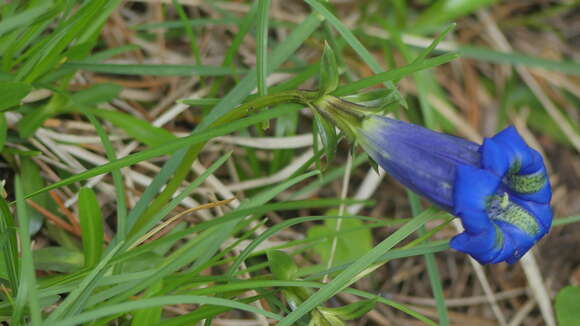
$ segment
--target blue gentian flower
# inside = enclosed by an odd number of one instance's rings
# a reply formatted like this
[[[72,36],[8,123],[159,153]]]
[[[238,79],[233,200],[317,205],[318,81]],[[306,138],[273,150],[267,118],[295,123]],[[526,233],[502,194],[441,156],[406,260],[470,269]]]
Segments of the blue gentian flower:
[[[452,248],[470,255],[482,264],[504,262],[515,263],[541,238],[549,231],[552,222],[551,189],[542,157],[539,153],[527,145],[514,127],[510,126],[491,138],[486,138],[482,145],[460,138],[436,132],[416,125],[375,114],[361,106],[334,98],[327,98],[325,102],[318,103],[317,109],[346,133],[351,139],[356,140],[383,169],[405,186],[447,211],[460,218],[465,230],[453,238],[450,243]]]

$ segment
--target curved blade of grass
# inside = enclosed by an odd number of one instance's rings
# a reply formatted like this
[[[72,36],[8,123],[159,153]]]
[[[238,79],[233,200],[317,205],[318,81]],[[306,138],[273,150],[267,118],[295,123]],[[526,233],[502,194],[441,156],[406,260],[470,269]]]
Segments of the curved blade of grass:
[[[278,326],[289,326],[316,307],[352,283],[356,278],[356,276],[372,265],[374,261],[387,252],[398,243],[414,232],[421,226],[433,218],[434,210],[427,210],[414,218],[376,246],[372,250],[365,254],[346,269],[340,273],[337,277],[325,285],[317,292],[311,296],[283,319],[279,322]]]
[[[65,50],[75,39],[80,44],[85,42],[96,33],[99,29],[103,27],[103,22],[118,5],[121,0],[96,0],[84,3],[69,17],[60,23],[56,29],[34,54],[18,71],[16,78],[27,82],[32,82],[44,75],[60,63],[66,54]]]
[[[99,204],[99,203],[93,190],[89,188],[82,188],[79,192],[79,198],[78,202],[79,210],[79,216],[82,234],[83,247],[85,267],[91,267],[97,265],[100,260],[102,254],[104,242],[104,233],[103,218]]]
[[[116,199],[117,227],[116,237],[123,241],[128,228],[127,227],[127,215],[126,194],[123,182],[123,177],[120,169],[113,169],[111,172],[115,189]],[[100,122],[89,112],[83,108],[80,110],[85,114],[95,129],[102,143],[109,161],[113,161],[117,159],[115,151],[110,140]]]
[[[200,123],[193,133],[196,134],[206,130],[233,113],[234,108],[238,105],[249,95],[256,85],[256,75],[255,70],[252,70],[209,112]],[[315,14],[311,14],[278,46],[274,50],[271,54],[268,66],[268,72],[272,71],[278,67],[292,55],[313,32],[317,29],[321,22],[319,17]],[[184,156],[181,163],[174,171],[174,175],[161,194],[150,204],[149,208],[144,214],[149,215],[153,213],[167,202],[183,181],[190,170],[191,165],[201,150],[201,146],[195,145],[183,153],[179,152],[176,154]],[[300,107],[285,107],[286,111],[290,114]]]
[[[239,219],[252,214],[263,214],[267,212],[276,211],[294,210],[298,209],[330,207],[342,204],[352,204],[356,203],[361,204],[371,204],[372,202],[365,202],[358,200],[347,199],[343,200],[339,199],[323,199],[319,200],[310,200],[287,202],[262,205],[255,207],[243,209],[238,208],[234,211],[225,214],[218,218],[207,221],[201,223],[158,239],[152,242],[144,244],[129,251],[119,255],[113,262],[121,262],[144,252],[151,251],[157,246],[163,246],[169,243],[174,242],[185,237],[190,234],[203,231],[215,226]]]
[[[206,131],[194,134],[190,136],[179,138],[169,143],[151,148],[122,158],[91,169],[75,175],[38,190],[26,195],[25,199],[30,198],[38,194],[99,175],[111,172],[112,170],[121,168],[127,166],[149,159],[171,153],[181,148],[192,145],[202,143],[218,136],[224,135],[269,119],[274,118],[289,113],[287,107],[282,109],[278,108],[267,110],[240,120],[229,123]],[[300,108],[294,108],[289,111],[292,112]]]
[[[448,53],[433,58],[427,59],[418,63],[414,63],[398,68],[370,76],[340,87],[334,92],[331,94],[338,96],[342,96],[352,94],[362,89],[373,86],[388,80],[396,80],[406,76],[415,72],[435,67],[436,66],[447,63],[454,60],[460,56],[456,53]]]
[[[204,304],[228,307],[262,315],[279,321],[281,317],[278,315],[250,305],[231,300],[205,296],[178,295],[176,296],[163,296],[118,304],[97,309],[74,316],[60,321],[55,322],[50,326],[73,326],[111,315],[141,309],[145,309],[151,307],[184,304]]]
[[[48,326],[52,326],[56,324],[59,319],[64,318],[78,314],[83,308],[86,302],[99,282],[103,277],[108,268],[109,261],[116,255],[119,250],[123,246],[124,242],[119,242],[99,263],[83,280],[73,291],[69,293],[65,300],[50,314],[43,325]]]
[[[270,73],[278,67],[292,55],[303,43],[319,26],[321,21],[315,14],[311,14],[299,25],[292,32],[270,55],[268,65],[268,73]],[[257,81],[257,75],[255,69],[252,69],[210,112],[201,122],[196,129],[196,131],[204,130],[224,115],[242,102],[251,92],[256,87]]]
[[[132,243],[144,234],[158,223],[162,219],[170,213],[174,209],[188,196],[211,175],[229,159],[232,153],[227,153],[210,165],[204,173],[200,175],[192,182],[177,196],[166,205],[151,218],[147,220],[142,219],[137,221],[131,231],[131,239],[128,243]]]
[[[195,63],[198,65],[201,65],[201,56],[199,48],[197,45],[197,39],[192,29],[193,26],[190,23],[187,18],[187,15],[181,4],[176,0],[172,0],[172,3],[175,8],[177,12],[185,32],[185,33],[189,39],[190,47],[195,59]]]
[[[34,266],[29,228],[29,218],[24,196],[23,191],[23,187],[21,178],[18,174],[15,178],[16,207],[19,224],[18,228],[21,252],[20,275],[20,280],[12,320],[18,323],[21,319],[24,312],[26,303],[30,316],[32,326],[41,326],[42,320],[40,305],[38,298],[36,274]]]
[[[269,16],[270,0],[258,0],[259,4],[258,6],[257,29],[257,41],[256,66],[258,94],[260,96],[267,95],[267,88],[266,81],[268,73],[268,28]]]
[[[299,176],[298,176],[274,186],[258,194],[250,199],[243,202],[239,207],[239,209],[244,209],[257,207],[266,203],[283,191],[296,184],[312,176],[321,173],[318,171],[312,171]],[[196,268],[207,262],[219,248],[222,244],[223,240],[230,236],[233,229],[236,226],[237,222],[229,222],[224,225],[216,229],[212,242],[208,245],[207,250],[205,255],[195,263],[192,269]],[[235,269],[230,269],[230,271],[235,271]],[[247,215],[253,215],[252,213]]]
[[[247,72],[242,69],[234,69],[226,67],[207,66],[199,65],[169,64],[106,64],[96,63],[74,62],[68,62],[62,67],[96,72],[123,75],[138,75],[161,76],[228,76],[236,74],[241,74]]]
[[[379,257],[374,263],[383,263],[395,259],[405,258],[441,252],[450,249],[448,240],[441,240],[436,242],[431,242],[427,244],[411,248],[394,249]],[[322,278],[325,274],[330,274],[344,270],[347,267],[354,261],[339,265],[323,271],[314,273],[305,277],[305,280],[314,280]],[[299,272],[298,276],[302,277],[307,275]]]
[[[310,221],[322,220],[326,219],[337,218],[342,218],[339,216],[316,216],[312,217],[306,217],[294,218],[275,225],[269,228],[253,240],[251,242],[238,256],[234,262],[230,267],[227,275],[232,276],[233,274],[242,263],[252,252],[258,245],[273,235],[288,227]],[[365,217],[361,216],[343,216],[346,218],[367,219]]]
[[[377,60],[373,56],[362,44],[350,30],[318,0],[305,0],[309,5],[326,19],[329,23],[333,25],[340,34],[352,48],[371,69],[376,74],[382,72],[383,70]],[[387,88],[391,89],[395,88],[394,84],[390,81],[386,80],[384,83]]]
[[[425,253],[424,255],[427,267],[428,274],[434,298],[436,302],[436,307],[439,318],[439,325],[449,325],[449,320],[445,298],[438,268],[436,262],[435,257],[433,253]],[[410,191],[407,191],[409,201],[413,215],[418,215],[422,210],[419,197],[414,193]],[[418,231],[419,236],[425,235],[427,232],[425,226],[421,226]]]
[[[13,293],[17,293],[14,289],[18,289],[19,279],[18,271],[19,269],[19,263],[18,246],[16,234],[16,229],[14,221],[14,217],[11,212],[7,202],[1,194],[0,197],[0,256],[5,269],[10,288],[13,289]],[[4,191],[3,187],[0,186],[0,191]]]
[[[30,25],[32,23],[40,16],[48,11],[53,5],[52,1],[43,1],[32,7],[28,9],[13,15],[9,17],[4,17],[0,23],[0,36],[17,28]]]
[[[223,285],[217,285],[208,288],[192,290],[191,293],[202,294],[214,294],[235,291],[241,291],[249,289],[256,289],[276,287],[295,287],[322,288],[326,284],[322,283],[310,281],[270,280],[240,280],[236,282]],[[438,325],[421,314],[412,310],[404,305],[392,300],[387,299],[379,295],[373,294],[360,290],[348,288],[343,290],[343,292],[355,295],[363,298],[372,299],[376,299],[377,301],[390,306],[403,312],[429,325],[435,326]]]

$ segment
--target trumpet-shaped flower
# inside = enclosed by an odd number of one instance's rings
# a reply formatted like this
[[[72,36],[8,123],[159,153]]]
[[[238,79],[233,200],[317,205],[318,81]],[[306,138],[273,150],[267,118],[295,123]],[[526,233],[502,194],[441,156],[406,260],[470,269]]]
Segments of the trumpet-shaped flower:
[[[356,140],[383,169],[405,186],[447,211],[460,218],[465,230],[453,238],[450,243],[452,248],[470,255],[481,263],[516,262],[550,229],[552,218],[550,203],[551,189],[542,157],[538,152],[528,146],[512,125],[491,138],[486,138],[481,145],[464,139],[440,133],[412,124],[367,112],[360,106],[333,98],[319,108],[322,114],[333,121],[351,137]]]

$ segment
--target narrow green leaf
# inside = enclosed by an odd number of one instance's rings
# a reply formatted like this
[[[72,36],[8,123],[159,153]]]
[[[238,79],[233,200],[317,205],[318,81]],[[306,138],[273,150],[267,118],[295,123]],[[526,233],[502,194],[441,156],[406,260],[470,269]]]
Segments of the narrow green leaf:
[[[370,76],[340,87],[332,94],[336,96],[340,96],[352,94],[362,89],[373,86],[379,83],[390,80],[390,81],[395,80],[419,71],[432,68],[452,61],[460,56],[456,53],[449,53],[422,61],[419,63],[412,63],[408,65]]]
[[[149,146],[161,146],[178,138],[165,129],[153,126],[151,123],[121,112],[107,110],[97,109],[88,111],[94,115],[110,122],[117,127],[125,131],[128,135]]]
[[[438,0],[433,4],[418,17],[414,24],[414,28],[421,28],[426,26],[439,24],[450,21],[471,13],[478,9],[498,1],[496,0]]]
[[[100,84],[96,84],[87,89],[82,90],[75,93],[71,96],[71,99],[74,104],[81,106],[86,106],[91,107],[96,105],[102,103],[108,102],[118,97],[119,94],[123,88],[119,85],[110,83],[102,83]]]
[[[177,12],[181,22],[186,35],[189,39],[190,47],[195,59],[195,63],[198,65],[201,65],[201,54],[198,46],[197,45],[197,39],[193,31],[192,26],[187,18],[187,15],[181,4],[176,0],[172,0],[172,3],[175,8]]]
[[[18,273],[19,269],[19,263],[18,246],[16,234],[15,219],[10,210],[7,203],[2,194],[0,194],[0,259],[1,257],[0,264],[2,269],[2,277],[7,279],[9,281],[9,285],[13,292],[14,293],[18,293],[14,290],[17,289],[19,284],[19,277]],[[3,185],[0,185],[3,190]]]
[[[145,309],[141,309],[136,311],[132,313],[133,319],[132,317],[131,324],[133,326],[145,326],[154,325],[158,323],[161,319],[164,306],[156,306]],[[159,281],[147,289],[144,294],[142,298],[149,298],[154,297],[157,293],[163,289],[163,282]]]
[[[150,217],[143,215],[135,222],[131,231],[132,238],[129,242],[131,244],[139,237],[144,234],[165,217],[183,201],[188,196],[211,175],[229,159],[232,153],[227,153],[214,162],[200,175],[192,182],[178,195],[174,198],[154,215]]]
[[[94,192],[91,188],[80,188],[78,201],[79,209],[79,216],[82,234],[83,250],[85,259],[84,262],[86,267],[92,267],[98,264],[102,255],[104,242],[104,225],[103,218],[98,200]]]
[[[36,269],[45,271],[67,273],[71,273],[79,270],[83,267],[84,261],[83,254],[77,250],[63,247],[45,247],[34,251],[34,261]]]
[[[322,57],[322,61],[320,65],[320,73],[319,96],[328,94],[334,91],[338,87],[339,83],[339,75],[338,68],[335,55],[331,47],[325,42],[324,50]]]
[[[364,255],[343,271],[334,279],[328,283],[279,322],[278,326],[288,326],[292,325],[303,316],[355,281],[357,276],[373,264],[374,261],[427,222],[433,217],[433,210],[426,210],[420,215],[415,217],[409,222]]]
[[[53,4],[51,0],[47,0],[37,4],[28,9],[13,15],[9,17],[4,17],[0,23],[0,36],[17,28],[30,25],[32,23],[40,16],[46,12],[51,8]]]
[[[17,297],[12,319],[17,322],[21,320],[25,308],[24,304],[27,304],[27,309],[31,319],[31,325],[36,326],[41,325],[42,319],[38,295],[36,274],[34,266],[31,244],[29,219],[28,212],[25,202],[23,184],[18,174],[15,178],[16,207],[19,224],[18,228],[21,252],[20,277],[20,283],[17,292]]]
[[[287,60],[319,26],[321,22],[317,15],[311,14],[287,37],[283,43],[276,47],[274,51],[271,53],[268,65],[268,72],[271,72],[278,68],[283,62]],[[250,71],[212,110],[201,122],[196,129],[197,132],[206,129],[217,120],[229,112],[243,101],[251,92],[256,87],[257,79],[255,71]]]
[[[205,296],[177,295],[175,296],[165,296],[126,302],[114,305],[107,306],[79,314],[61,321],[54,322],[50,326],[73,326],[88,322],[104,317],[120,313],[141,309],[145,309],[150,307],[163,306],[182,304],[199,304],[221,306],[228,307],[262,315],[275,320],[280,320],[280,316],[271,312],[232,300]]]
[[[347,27],[318,0],[305,0],[309,5],[326,19],[334,27],[351,47],[359,56],[371,69],[376,74],[381,73],[383,70],[378,62],[369,51],[365,48],[348,27]],[[387,88],[391,89],[396,88],[391,81],[385,81],[384,83]]]
[[[125,236],[127,232],[127,225],[128,221],[127,216],[126,192],[122,174],[120,169],[113,169],[111,172],[115,189],[116,199],[117,227],[116,240],[125,240]],[[80,109],[87,117],[95,129],[102,143],[109,161],[113,161],[117,159],[115,150],[108,136],[101,123],[87,110],[81,106]]]
[[[25,198],[29,198],[53,189],[102,174],[111,172],[112,170],[127,166],[155,157],[171,153],[181,148],[205,142],[215,137],[224,135],[255,124],[259,122],[281,116],[300,109],[300,107],[296,107],[291,109],[286,107],[282,108],[274,108],[230,123],[185,137],[176,139],[168,143],[151,148],[122,158],[80,173],[52,184],[42,189],[27,194]]]
[[[28,193],[38,190],[45,186],[45,182],[40,173],[40,169],[36,163],[29,157],[21,157],[20,175],[26,176],[26,182],[23,183],[23,192]],[[26,204],[27,207],[29,232],[32,234],[36,234],[40,229],[44,220],[44,216],[37,211],[30,205]],[[32,200],[45,209],[49,209],[52,207],[50,199],[47,194],[42,194]]]
[[[0,112],[0,153],[3,151],[4,147],[5,143],[6,145],[7,131],[8,127],[6,118],[4,114],[5,113]]]
[[[205,66],[195,65],[171,64],[105,64],[95,63],[73,62],[68,62],[63,65],[64,68],[69,68],[103,73],[125,75],[138,75],[161,76],[227,76],[245,73],[243,69],[234,69],[226,67]]]
[[[11,108],[20,104],[22,99],[33,89],[28,83],[18,82],[0,82],[0,111],[6,110]]]
[[[57,320],[71,316],[78,315],[82,310],[88,299],[93,293],[93,291],[108,269],[108,265],[111,259],[114,257],[124,244],[123,242],[119,242],[115,247],[111,249],[107,255],[99,262],[74,290],[70,292],[64,301],[49,315],[44,324],[44,326],[53,326]]]
[[[439,318],[439,322],[441,326],[449,325],[449,319],[447,311],[447,308],[439,271],[434,254],[430,253],[426,253],[424,256],[426,262],[429,279],[434,297],[436,301],[436,306]],[[413,215],[417,215],[421,213],[422,209],[419,196],[409,190],[407,192]],[[428,233],[425,226],[421,226],[418,231],[419,236],[424,236]]]
[[[257,84],[259,97],[260,96],[268,95],[266,81],[268,73],[268,28],[269,16],[270,0],[258,0],[257,39],[257,51],[256,55],[257,65],[256,69],[257,77]]]
[[[71,111],[70,110],[70,98],[67,96],[59,93],[55,93],[46,104],[23,116],[23,117],[17,124],[19,134],[23,138],[29,138],[35,133],[37,129],[41,127],[45,120],[56,115]]]

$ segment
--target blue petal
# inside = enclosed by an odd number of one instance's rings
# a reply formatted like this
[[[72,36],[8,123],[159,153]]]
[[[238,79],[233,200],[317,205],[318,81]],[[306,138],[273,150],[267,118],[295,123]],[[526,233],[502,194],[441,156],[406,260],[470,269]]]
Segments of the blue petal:
[[[382,168],[401,183],[415,192],[448,211],[452,211],[453,203],[453,186],[456,174],[455,169],[458,163],[473,164],[479,165],[480,155],[477,151],[479,146],[469,141],[435,132],[428,129],[400,121],[378,116],[370,116],[364,122],[358,134],[358,140],[363,147]]]
[[[481,264],[485,264],[491,262],[500,252],[501,247],[498,247],[496,241],[498,237],[496,227],[492,226],[481,233],[474,235],[464,232],[457,235],[451,239],[450,246],[456,250],[469,254]]]
[[[495,174],[501,178],[509,170],[510,164],[508,155],[502,146],[492,139],[485,138],[483,143],[479,150],[481,154],[481,164],[483,168],[491,171]]]
[[[502,147],[508,156],[510,161],[510,166],[512,166],[519,163],[521,165],[519,173],[524,174],[534,173],[543,167],[543,159],[539,153],[527,145],[523,138],[520,136],[515,127],[511,125],[491,138]]]
[[[473,234],[477,234],[492,227],[491,222],[486,212],[486,207],[488,198],[496,193],[500,183],[500,179],[492,173],[486,170],[479,169],[466,165],[460,165],[457,169],[456,180],[454,186],[454,213],[460,217],[463,225],[467,232]]]
[[[372,138],[374,143],[379,147],[383,148],[387,148],[391,145],[397,143],[406,146],[411,146],[458,164],[465,164],[479,166],[480,162],[479,145],[473,142],[457,137],[441,133],[413,124],[398,120],[388,118],[383,116],[371,115],[365,119],[363,123],[362,132],[365,138]]]
[[[509,243],[509,247],[506,246],[505,254],[510,253],[504,260],[510,264],[512,264],[516,262],[534,245],[537,240],[536,238],[529,235],[513,225],[509,223],[499,221],[495,223],[500,227],[500,228],[504,235],[504,239],[509,239],[509,242],[504,242],[504,246]]]

